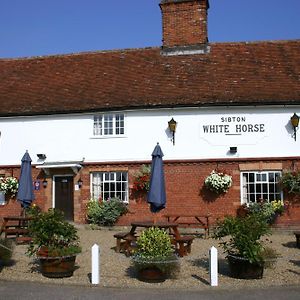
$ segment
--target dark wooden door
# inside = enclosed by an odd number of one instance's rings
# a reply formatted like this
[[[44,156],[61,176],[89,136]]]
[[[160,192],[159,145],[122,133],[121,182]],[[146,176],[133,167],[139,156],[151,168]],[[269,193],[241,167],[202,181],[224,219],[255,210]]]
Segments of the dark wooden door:
[[[55,208],[60,210],[64,213],[66,221],[67,220],[74,221],[74,210],[73,189],[73,177],[71,176],[58,176],[56,177],[55,178]]]

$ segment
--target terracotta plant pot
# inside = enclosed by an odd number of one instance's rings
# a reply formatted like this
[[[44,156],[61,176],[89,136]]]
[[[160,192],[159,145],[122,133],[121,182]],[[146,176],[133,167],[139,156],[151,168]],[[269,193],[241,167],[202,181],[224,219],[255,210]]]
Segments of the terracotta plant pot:
[[[232,277],[242,279],[261,279],[263,276],[264,264],[262,263],[250,263],[247,259],[233,255],[228,255],[227,258],[228,258],[229,266]]]
[[[51,278],[56,278],[71,277],[73,274],[75,266],[76,255],[71,255],[73,256],[57,257],[39,257],[40,264],[41,268],[41,272],[43,276]]]

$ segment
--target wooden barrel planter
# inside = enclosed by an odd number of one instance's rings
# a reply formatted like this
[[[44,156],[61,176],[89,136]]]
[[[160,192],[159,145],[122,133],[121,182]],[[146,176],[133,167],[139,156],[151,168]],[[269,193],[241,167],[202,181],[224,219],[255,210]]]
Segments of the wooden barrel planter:
[[[142,281],[152,283],[156,283],[163,282],[167,279],[172,278],[176,278],[180,270],[180,266],[179,259],[174,255],[172,258],[164,260],[154,260],[136,257],[133,257],[133,262],[135,269],[137,273],[137,278]]]
[[[40,264],[41,270],[42,275],[49,278],[56,278],[71,277],[73,274],[75,267],[75,265],[76,255],[70,255],[72,256],[56,257],[39,257]]]
[[[228,258],[229,266],[231,274],[232,277],[242,279],[261,279],[263,276],[264,267],[264,263],[250,263],[249,260],[242,257],[240,257],[232,255],[228,255],[227,258]]]

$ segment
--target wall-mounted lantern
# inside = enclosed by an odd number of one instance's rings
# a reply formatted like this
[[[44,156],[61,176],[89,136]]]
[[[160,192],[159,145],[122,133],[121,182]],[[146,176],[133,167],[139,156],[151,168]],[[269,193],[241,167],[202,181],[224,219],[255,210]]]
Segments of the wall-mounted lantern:
[[[173,145],[175,145],[175,134],[177,123],[173,118],[168,122],[168,127],[171,133],[172,133],[172,137]]]
[[[48,182],[45,178],[42,183],[44,188],[46,188],[48,184]]]
[[[45,160],[46,158],[46,154],[37,154],[38,159]]]
[[[293,127],[294,131],[294,138],[296,142],[296,133],[299,123],[299,117],[295,112],[294,114],[291,118],[291,123]]]
[[[80,190],[81,186],[82,188],[83,181],[80,179],[82,178],[80,178],[77,183]]]

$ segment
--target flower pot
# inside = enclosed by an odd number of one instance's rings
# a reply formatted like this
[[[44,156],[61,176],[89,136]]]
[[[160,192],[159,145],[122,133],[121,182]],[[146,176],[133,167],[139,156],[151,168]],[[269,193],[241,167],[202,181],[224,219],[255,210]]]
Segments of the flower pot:
[[[155,283],[164,282],[167,278],[167,274],[163,272],[158,268],[154,266],[148,268],[142,269],[138,271],[138,278],[139,280],[151,283]]]
[[[162,282],[169,278],[175,278],[180,270],[179,260],[176,256],[172,256],[171,258],[159,260],[148,258],[133,257],[134,266],[137,272],[137,276],[139,280],[151,283]]]
[[[75,266],[76,255],[70,255],[72,256],[56,257],[39,257],[40,264],[41,268],[41,272],[43,276],[51,278],[56,278],[71,277],[73,274]]]
[[[232,277],[242,279],[261,279],[263,276],[264,264],[262,263],[250,263],[249,260],[242,257],[237,256],[233,255],[228,255],[227,258],[228,258],[229,266]]]

